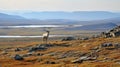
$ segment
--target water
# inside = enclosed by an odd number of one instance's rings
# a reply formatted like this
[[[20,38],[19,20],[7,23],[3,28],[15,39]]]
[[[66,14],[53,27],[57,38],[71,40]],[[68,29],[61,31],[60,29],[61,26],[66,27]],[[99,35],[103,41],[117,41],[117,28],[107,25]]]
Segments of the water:
[[[39,28],[52,27],[56,28],[61,27],[74,27],[83,26],[81,25],[23,25],[19,26],[0,26],[0,28]],[[6,35],[0,35],[0,38],[41,38],[43,36],[18,36],[20,35],[16,36],[8,35],[10,36]],[[48,37],[67,37],[72,36],[74,35],[51,35]]]
[[[8,36],[4,35],[6,36],[3,35],[1,36],[0,37],[1,38],[41,38],[43,36],[10,36],[6,35]],[[51,35],[48,37],[67,37],[72,36],[74,35]]]
[[[55,27],[53,28],[62,27],[71,27],[71,25],[25,25],[21,26],[0,26],[0,28],[38,28],[51,27]],[[81,26],[83,25],[72,25],[72,27],[76,27]]]

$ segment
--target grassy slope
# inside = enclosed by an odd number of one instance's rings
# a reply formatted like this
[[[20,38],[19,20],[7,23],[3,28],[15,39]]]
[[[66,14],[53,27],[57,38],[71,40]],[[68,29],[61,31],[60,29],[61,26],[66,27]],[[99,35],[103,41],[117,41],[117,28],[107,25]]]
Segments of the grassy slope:
[[[72,64],[70,61],[74,59],[74,58],[71,57],[62,59],[61,60],[57,60],[55,56],[52,56],[46,55],[42,57],[34,57],[34,56],[27,58],[23,61],[16,61],[12,59],[8,58],[10,57],[1,56],[0,60],[0,64],[4,67],[6,66],[9,67],[61,67],[63,66],[68,67],[72,67],[76,66],[81,67],[119,67],[120,65],[115,63],[116,62],[111,61],[107,62],[85,62],[81,64]],[[43,53],[45,54],[51,52],[56,52],[54,51],[60,52],[75,51],[89,52],[90,50],[90,48],[92,48],[96,46],[101,44],[102,43],[107,42],[116,43],[120,43],[120,37],[116,38],[100,38],[92,39],[84,41],[79,40],[69,41],[52,41],[49,43],[54,44],[59,44],[57,45],[68,44],[72,46],[68,47],[61,47],[51,48],[46,51],[41,51],[38,53]],[[99,55],[101,56],[97,59],[101,60],[103,59],[102,55],[107,53],[110,58],[112,58],[120,60],[120,56],[119,54],[120,50],[111,50],[113,51],[107,50],[102,50],[102,51]],[[24,47],[30,45],[34,45],[42,43],[38,41],[30,42],[21,41],[15,42],[17,41],[13,42],[15,41],[11,42],[12,43],[17,45],[14,45],[14,47],[18,47],[17,44],[21,44],[21,47]],[[44,64],[44,62],[48,60],[48,59],[52,61],[52,60],[54,61],[58,61],[61,63],[57,64]],[[45,61],[39,62],[36,61],[37,58],[41,58]],[[8,45],[9,47],[9,42],[7,42],[3,45]],[[66,62],[62,62],[64,61],[66,60]],[[87,45],[87,47],[84,46]],[[27,62],[30,61],[32,62]],[[23,44],[24,42],[24,46]],[[24,53],[23,51],[22,53]],[[14,52],[13,53],[14,55]]]

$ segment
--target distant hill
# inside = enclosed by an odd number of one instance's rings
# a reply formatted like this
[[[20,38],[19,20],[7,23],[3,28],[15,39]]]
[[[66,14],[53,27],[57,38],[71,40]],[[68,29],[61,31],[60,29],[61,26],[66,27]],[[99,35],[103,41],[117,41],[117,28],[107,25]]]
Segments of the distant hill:
[[[102,24],[98,24],[86,25],[78,27],[70,28],[65,29],[67,30],[109,30],[117,26],[116,24],[112,23],[100,23]]]
[[[10,15],[2,13],[0,13],[0,20],[19,20],[26,19],[20,16],[14,15]]]
[[[6,14],[4,13],[0,13],[0,25],[26,25],[35,24],[33,25],[40,24],[64,24],[62,25],[69,24],[77,24],[75,23],[79,21],[70,20],[64,19],[53,19],[43,20],[31,19],[27,19],[21,16],[13,15]]]
[[[99,20],[107,19],[111,18],[120,17],[120,13],[116,13],[104,11],[79,11],[71,12],[67,12],[53,11],[54,12],[50,11],[52,12],[28,12],[21,14],[16,14],[22,16],[26,18],[33,19],[45,20],[52,19],[66,19],[71,20],[84,21]]]
[[[0,13],[0,25],[6,25],[13,24],[17,24],[21,22],[27,20],[25,18],[20,16],[14,15],[10,15],[2,13]]]
[[[86,24],[90,24],[103,23],[114,23],[118,25],[120,25],[120,17],[116,17],[114,18],[104,19],[100,20],[88,21],[89,23]]]
[[[85,11],[81,11],[79,12],[35,12],[29,13],[19,14],[18,12],[18,15],[16,14],[11,15],[11,14],[0,13],[0,25],[28,25],[35,24],[33,25],[42,24],[53,24],[68,25],[74,25],[74,24],[76,25],[77,24],[86,26],[85,25],[101,24],[102,23],[114,23],[118,25],[120,25],[120,15],[119,13],[115,13],[102,11],[87,11],[89,12]],[[81,21],[81,19],[83,20],[85,21]],[[41,19],[43,20],[40,20]],[[98,19],[100,20],[97,20]]]
[[[79,21],[75,20],[61,19],[54,19],[44,20],[40,21],[47,24],[66,24],[70,25],[74,24],[77,25],[75,24],[83,25],[87,25],[100,24],[109,23],[113,23],[119,25],[120,25],[120,17],[115,17],[117,18],[111,18],[99,20],[87,21]]]

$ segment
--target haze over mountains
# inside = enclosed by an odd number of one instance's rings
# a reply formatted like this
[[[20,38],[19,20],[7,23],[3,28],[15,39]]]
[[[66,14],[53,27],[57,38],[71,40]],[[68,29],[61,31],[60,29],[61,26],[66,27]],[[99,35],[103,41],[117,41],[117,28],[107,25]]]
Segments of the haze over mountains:
[[[82,27],[80,27],[78,28],[85,29],[87,26],[87,28],[92,29],[91,27],[95,27],[96,26],[101,27],[105,27],[107,29],[106,27],[113,27],[120,24],[120,13],[116,13],[104,11],[84,11],[68,12],[63,12],[58,11],[54,12],[33,12],[17,13],[0,13],[0,23],[1,27],[3,25],[26,25],[35,24],[33,25],[40,24],[57,24],[66,25],[66,24],[70,25],[77,24],[82,25],[84,26]],[[83,27],[85,26],[85,28],[83,28]]]
[[[43,20],[50,19],[66,19],[73,20],[84,21],[99,20],[111,18],[120,17],[120,13],[115,13],[104,11],[82,11],[68,12],[59,12],[55,11],[57,12],[32,12],[20,14],[20,16],[21,16],[31,19],[39,19]]]

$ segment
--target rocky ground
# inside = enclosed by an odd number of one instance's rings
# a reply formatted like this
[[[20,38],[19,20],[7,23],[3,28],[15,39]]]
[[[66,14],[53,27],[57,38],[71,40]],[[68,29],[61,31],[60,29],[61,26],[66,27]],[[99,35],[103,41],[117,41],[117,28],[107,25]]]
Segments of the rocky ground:
[[[17,46],[5,48],[0,48],[0,66],[3,67],[120,67],[120,37],[115,37],[117,38],[92,38],[84,40],[79,40],[61,41],[53,41],[49,42],[49,44],[36,43],[28,45],[24,44],[24,46],[18,47]]]

